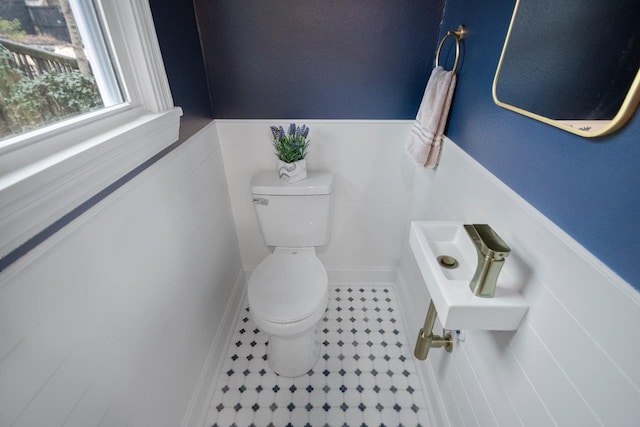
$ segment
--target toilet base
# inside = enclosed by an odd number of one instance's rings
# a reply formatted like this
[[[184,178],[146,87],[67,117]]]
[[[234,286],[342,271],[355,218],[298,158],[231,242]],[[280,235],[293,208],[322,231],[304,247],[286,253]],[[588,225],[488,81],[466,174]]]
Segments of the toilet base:
[[[320,346],[319,323],[301,334],[291,337],[269,336],[269,341],[267,349],[268,362],[273,371],[282,376],[289,377],[295,377],[303,375],[313,368],[319,358],[320,352]]]

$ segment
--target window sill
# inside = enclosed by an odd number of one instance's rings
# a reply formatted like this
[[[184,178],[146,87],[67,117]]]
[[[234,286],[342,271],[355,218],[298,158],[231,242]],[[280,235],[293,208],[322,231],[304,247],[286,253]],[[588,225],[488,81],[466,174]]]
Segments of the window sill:
[[[70,211],[120,178],[174,142],[178,140],[181,109],[177,107],[161,113],[150,113],[139,107],[129,111],[110,122],[110,127],[96,133],[97,127],[88,126],[83,137],[69,147],[31,162],[23,162],[18,151],[14,154],[12,166],[5,164],[0,169],[0,257],[3,257]]]

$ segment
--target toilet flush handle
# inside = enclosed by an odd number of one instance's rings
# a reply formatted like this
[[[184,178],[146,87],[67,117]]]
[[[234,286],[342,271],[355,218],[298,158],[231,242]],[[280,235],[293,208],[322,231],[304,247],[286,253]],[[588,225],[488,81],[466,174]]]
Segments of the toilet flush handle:
[[[269,200],[265,198],[254,197],[251,201],[255,204],[263,205],[267,205],[269,204]]]

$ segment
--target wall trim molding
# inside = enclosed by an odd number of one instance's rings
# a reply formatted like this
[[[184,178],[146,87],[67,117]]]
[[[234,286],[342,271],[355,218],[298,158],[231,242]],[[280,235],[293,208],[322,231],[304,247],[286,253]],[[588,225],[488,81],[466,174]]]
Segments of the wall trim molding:
[[[316,119],[294,118],[288,119],[214,119],[214,123],[226,124],[263,123],[271,125],[275,125],[279,123],[292,122],[298,121],[307,124],[318,124],[325,123],[337,125],[366,124],[391,124],[395,125],[400,124],[413,124],[416,120],[388,120],[374,119],[370,120],[360,119]]]
[[[176,141],[149,158],[132,156],[129,148],[127,153],[132,158],[117,167],[112,167],[116,172],[111,171],[111,181],[104,181],[101,188],[99,185],[94,186],[94,193],[86,193],[80,198],[73,192],[67,191],[62,200],[73,199],[73,203],[68,203],[68,211],[59,210],[55,212],[45,209],[40,209],[50,222],[40,231],[34,230],[23,238],[22,243],[0,260],[0,286],[12,276],[33,262],[53,247],[66,236],[118,199],[123,191],[129,191],[139,179],[144,179],[144,172],[157,173],[156,164],[171,158],[168,154],[180,149],[185,141]],[[194,134],[190,139],[196,138],[201,132],[206,132],[211,123]],[[0,230],[5,227],[4,222],[7,219],[0,216]],[[41,205],[52,197],[48,196],[44,201],[36,201],[36,205]],[[218,144],[212,153],[220,153],[220,148]],[[61,196],[61,192],[56,190],[49,193]],[[13,251],[25,253],[13,256]],[[113,160],[108,164],[113,166]],[[90,178],[84,180],[90,182]],[[15,228],[12,232],[17,232]]]
[[[0,253],[4,256],[103,189],[119,179],[178,140],[178,129],[181,110],[177,108],[164,113],[145,114],[107,132],[92,136],[82,143],[46,159],[5,174],[1,178],[2,201],[0,205]]]
[[[202,427],[205,423],[211,401],[213,397],[220,372],[224,363],[224,357],[233,336],[234,321],[238,318],[238,314],[242,309],[245,297],[247,280],[244,270],[240,269],[220,322],[215,333],[205,362],[180,427]]]

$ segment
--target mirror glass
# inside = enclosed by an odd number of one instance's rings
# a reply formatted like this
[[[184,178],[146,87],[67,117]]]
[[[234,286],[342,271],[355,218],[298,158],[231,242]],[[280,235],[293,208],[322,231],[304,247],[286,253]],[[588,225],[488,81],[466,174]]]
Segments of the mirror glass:
[[[633,115],[640,98],[640,5],[637,0],[517,0],[514,12],[493,84],[493,98],[498,105],[574,133],[588,137],[604,135],[617,129]]]

